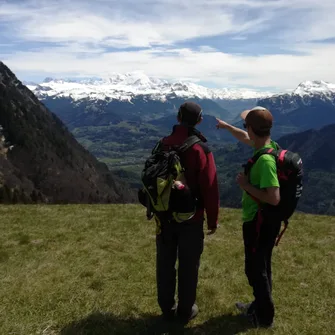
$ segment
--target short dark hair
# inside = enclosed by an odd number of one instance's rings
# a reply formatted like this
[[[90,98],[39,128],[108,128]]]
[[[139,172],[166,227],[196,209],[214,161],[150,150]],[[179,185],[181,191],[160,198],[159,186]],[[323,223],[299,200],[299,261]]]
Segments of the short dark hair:
[[[265,137],[269,137],[271,134],[270,128],[269,130],[259,131],[261,130],[256,130],[252,127],[251,127],[255,135],[262,138]]]
[[[248,110],[244,111],[241,115],[244,120],[245,120],[245,125],[250,126],[256,136],[261,137],[266,137],[270,136],[273,121],[273,117],[270,111],[264,107],[258,106],[250,110]]]
[[[200,105],[194,102],[189,101],[184,103],[183,103],[180,107],[178,111],[178,117],[183,124],[190,126],[194,126],[200,121],[202,114],[202,109]]]

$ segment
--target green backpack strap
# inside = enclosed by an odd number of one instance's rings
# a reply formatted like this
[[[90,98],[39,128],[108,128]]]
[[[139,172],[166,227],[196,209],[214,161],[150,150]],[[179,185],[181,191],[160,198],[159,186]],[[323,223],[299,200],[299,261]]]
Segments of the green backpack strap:
[[[282,149],[278,143],[276,142],[274,142],[276,146],[277,150],[281,150]]]

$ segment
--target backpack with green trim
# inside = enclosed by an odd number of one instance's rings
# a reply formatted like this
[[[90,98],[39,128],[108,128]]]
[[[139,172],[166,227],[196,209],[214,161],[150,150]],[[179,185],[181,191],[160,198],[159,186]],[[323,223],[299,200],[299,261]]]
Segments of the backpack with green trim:
[[[182,145],[170,147],[169,150],[164,150],[162,141],[158,142],[152,151],[152,155],[146,160],[142,173],[141,180],[144,188],[138,192],[139,199],[142,204],[147,207],[147,216],[149,220],[154,214],[160,219],[173,220],[177,222],[182,222],[190,219],[195,215],[197,200],[187,185],[184,175],[185,168],[183,167],[181,159],[181,154],[202,140],[197,136],[192,134]]]

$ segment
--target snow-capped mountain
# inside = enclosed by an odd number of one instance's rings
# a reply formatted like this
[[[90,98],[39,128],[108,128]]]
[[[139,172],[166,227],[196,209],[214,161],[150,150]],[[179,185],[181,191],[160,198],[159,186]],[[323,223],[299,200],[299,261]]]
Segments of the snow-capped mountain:
[[[260,99],[270,97],[277,97],[283,95],[302,96],[307,96],[322,95],[326,97],[332,96],[335,92],[335,84],[329,83],[321,80],[315,81],[305,81],[301,83],[289,93],[277,93],[265,92],[247,89],[209,88],[189,82],[170,82],[157,78],[149,77],[144,74],[136,72],[122,74],[114,74],[108,79],[95,78],[79,79],[60,79],[46,78],[43,82],[38,84],[30,82],[25,83],[30,90],[41,99],[49,97],[68,97],[75,101],[84,99],[95,100],[102,100],[109,99],[113,100],[130,101],[135,97],[140,96],[144,96],[151,100],[159,100],[164,101],[172,96],[180,98],[192,98],[216,100],[233,100]]]
[[[83,99],[97,100],[112,99],[131,101],[135,96],[146,96],[152,100],[164,100],[172,96],[183,98],[190,98],[195,97],[200,99],[223,100],[257,99],[273,95],[273,93],[267,92],[260,92],[247,89],[213,89],[187,82],[175,82],[171,83],[165,80],[149,77],[141,73],[115,74],[107,79],[92,78],[80,80],[46,78],[42,83],[38,84],[29,83],[27,86],[36,95],[40,98],[51,97],[69,97],[76,101]]]
[[[260,99],[258,103],[268,104],[266,103],[271,102],[272,106],[272,110],[275,107],[279,108],[280,106],[282,113],[286,114],[295,109],[300,105],[309,106],[317,100],[322,101],[335,106],[335,84],[330,83],[323,81],[306,81],[299,84],[297,88],[290,93],[281,94],[277,94],[267,97]]]
[[[167,122],[164,117],[174,118],[177,110],[181,103],[187,99],[200,103],[206,116],[219,117],[229,122],[240,123],[240,112],[257,104],[266,107],[273,113],[276,124],[274,133],[277,137],[284,134],[314,128],[319,128],[328,124],[335,123],[335,84],[322,81],[306,81],[301,83],[290,92],[283,92],[282,94],[239,89],[213,89],[187,82],[170,82],[156,78],[151,78],[141,73],[128,73],[126,74],[114,74],[108,79],[95,78],[75,79],[57,79],[47,78],[40,84],[29,83],[28,88],[52,111],[57,115],[71,128],[86,126],[106,126],[124,121],[141,122],[149,122],[160,119],[162,123]]]
[[[330,83],[323,81],[305,81],[290,93],[273,96],[258,100],[258,104],[267,108],[271,111],[274,117],[275,123],[274,131],[282,135],[288,133],[297,132],[312,129],[319,129],[330,124],[335,124],[335,84]]]
[[[325,95],[330,95],[335,94],[335,84],[330,83],[323,81],[305,81],[300,84],[292,93],[295,95],[306,96],[306,95],[310,96],[318,94]]]

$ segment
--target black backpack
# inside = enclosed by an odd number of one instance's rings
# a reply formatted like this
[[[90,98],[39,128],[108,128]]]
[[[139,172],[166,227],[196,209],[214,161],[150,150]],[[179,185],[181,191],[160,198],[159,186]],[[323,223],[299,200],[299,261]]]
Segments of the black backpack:
[[[303,169],[302,160],[298,153],[296,153],[280,148],[277,143],[277,149],[269,148],[265,148],[248,160],[247,164],[243,165],[246,175],[249,175],[250,170],[260,157],[265,154],[271,154],[276,160],[277,172],[280,189],[280,203],[276,206],[268,204],[261,204],[259,200],[254,198],[254,200],[258,203],[260,210],[267,211],[284,222],[284,229],[279,236],[276,242],[277,246],[283,234],[287,228],[290,218],[295,211],[299,200],[302,194],[303,186]]]
[[[192,191],[187,185],[184,175],[185,170],[181,160],[181,155],[195,144],[202,141],[198,136],[192,135],[186,139],[182,145],[171,147],[165,151],[162,141],[159,141],[153,150],[151,155],[146,161],[142,172],[141,179],[143,185],[143,189],[139,190],[138,195],[139,200],[147,209],[147,216],[150,220],[154,214],[160,219],[173,220],[177,222],[183,222],[193,217],[196,211],[197,204],[197,200]]]

